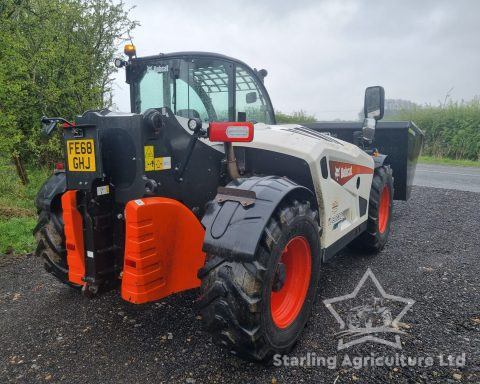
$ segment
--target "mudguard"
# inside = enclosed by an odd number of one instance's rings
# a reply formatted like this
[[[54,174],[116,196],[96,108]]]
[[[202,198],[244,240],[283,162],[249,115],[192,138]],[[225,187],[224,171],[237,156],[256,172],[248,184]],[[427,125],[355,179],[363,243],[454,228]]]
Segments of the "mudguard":
[[[284,198],[292,195],[296,198],[310,201],[313,209],[318,208],[314,193],[307,188],[299,185],[284,177],[272,176],[265,177],[254,177],[246,179],[239,183],[230,183],[227,188],[237,188],[244,191],[253,191],[256,195],[254,204],[244,204],[235,196],[228,200],[223,193],[221,199],[216,198],[208,204],[202,223],[205,228],[205,236],[203,246],[203,251],[212,254],[231,260],[253,260],[260,240],[267,223],[277,207]]]
[[[38,192],[36,198],[36,206],[38,211],[42,210],[49,212],[51,211],[52,202],[56,196],[62,195],[66,190],[66,179],[65,172],[59,172],[50,176],[42,186]]]

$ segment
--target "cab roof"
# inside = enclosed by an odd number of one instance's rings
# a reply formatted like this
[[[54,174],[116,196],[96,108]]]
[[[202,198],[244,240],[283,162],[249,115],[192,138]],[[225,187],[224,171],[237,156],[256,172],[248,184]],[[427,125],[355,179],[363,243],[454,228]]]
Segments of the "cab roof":
[[[169,58],[167,59],[174,58],[198,57],[203,58],[216,58],[229,61],[235,62],[247,67],[251,69],[249,65],[242,61],[238,59],[225,55],[217,53],[200,51],[180,51],[182,52],[160,53],[157,55],[153,55],[133,58],[131,62],[146,61],[155,60]]]

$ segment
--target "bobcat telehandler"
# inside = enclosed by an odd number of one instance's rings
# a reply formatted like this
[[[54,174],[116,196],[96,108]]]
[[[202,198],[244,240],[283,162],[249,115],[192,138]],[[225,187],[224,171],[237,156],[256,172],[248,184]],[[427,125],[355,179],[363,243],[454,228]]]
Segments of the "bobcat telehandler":
[[[198,305],[205,328],[213,334],[213,339],[238,356],[257,361],[269,361],[274,354],[287,354],[300,335],[309,317],[315,297],[322,264],[348,244],[374,252],[380,251],[387,241],[391,224],[395,169],[390,165],[396,161],[400,179],[399,189],[407,199],[422,139],[421,131],[412,124],[383,129],[400,138],[376,144],[374,135],[377,121],[383,116],[384,90],[379,86],[367,88],[365,95],[365,122],[355,128],[315,126],[311,129],[300,125],[277,125],[271,101],[264,85],[266,71],[253,69],[241,61],[217,54],[197,52],[184,52],[137,58],[134,46],[128,44],[124,50],[129,60],[115,59],[116,67],[125,67],[131,98],[131,114],[102,110],[88,111],[71,122],[59,117],[42,119],[45,134],[50,135],[57,125],[61,126],[66,163],[56,164],[54,173],[40,189],[36,201],[39,217],[34,233],[38,243],[36,254],[44,259],[45,269],[63,282],[91,296],[111,288],[119,288],[122,299],[137,304],[155,301],[177,292],[199,287]],[[346,132],[353,143],[336,138]],[[388,149],[396,155],[390,160]]]

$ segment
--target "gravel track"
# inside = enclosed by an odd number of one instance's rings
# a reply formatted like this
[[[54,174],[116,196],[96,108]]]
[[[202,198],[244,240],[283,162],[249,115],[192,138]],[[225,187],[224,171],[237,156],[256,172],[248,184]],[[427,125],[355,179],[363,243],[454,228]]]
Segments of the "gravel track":
[[[346,353],[351,356],[392,355],[399,353],[408,356],[466,355],[465,367],[441,367],[437,363],[431,367],[365,367],[361,369],[339,366],[335,369],[320,367],[268,367],[242,361],[212,344],[209,335],[202,331],[199,318],[193,306],[195,291],[174,296],[157,303],[135,306],[123,301],[115,290],[92,300],[84,299],[79,293],[57,282],[43,270],[41,261],[32,256],[0,256],[0,383],[62,382],[75,383],[157,383],[166,382],[189,383],[248,383],[321,382],[335,383],[480,382],[480,194],[458,191],[415,187],[410,202],[395,202],[391,237],[385,249],[375,257],[345,251],[324,267],[320,279],[319,296],[305,332],[290,356],[303,356],[312,351],[319,356],[337,356],[340,361]],[[416,300],[414,306],[402,319],[404,331],[401,350],[371,342],[365,343],[337,352],[339,326],[321,300],[347,294],[353,290],[369,266],[387,293]]]

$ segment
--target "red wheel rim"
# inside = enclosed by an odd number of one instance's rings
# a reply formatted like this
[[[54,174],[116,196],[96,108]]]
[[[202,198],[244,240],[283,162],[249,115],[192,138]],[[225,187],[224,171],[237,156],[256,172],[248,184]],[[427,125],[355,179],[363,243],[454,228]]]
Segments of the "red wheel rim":
[[[388,186],[385,186],[381,194],[380,201],[379,209],[378,224],[379,233],[383,234],[386,230],[389,219],[390,211],[390,190]]]
[[[283,285],[279,291],[271,291],[271,313],[274,324],[279,328],[286,328],[296,319],[304,303],[308,290],[311,272],[311,251],[308,241],[302,236],[296,236],[289,241],[284,249],[279,262],[284,264],[286,271],[286,275]]]

